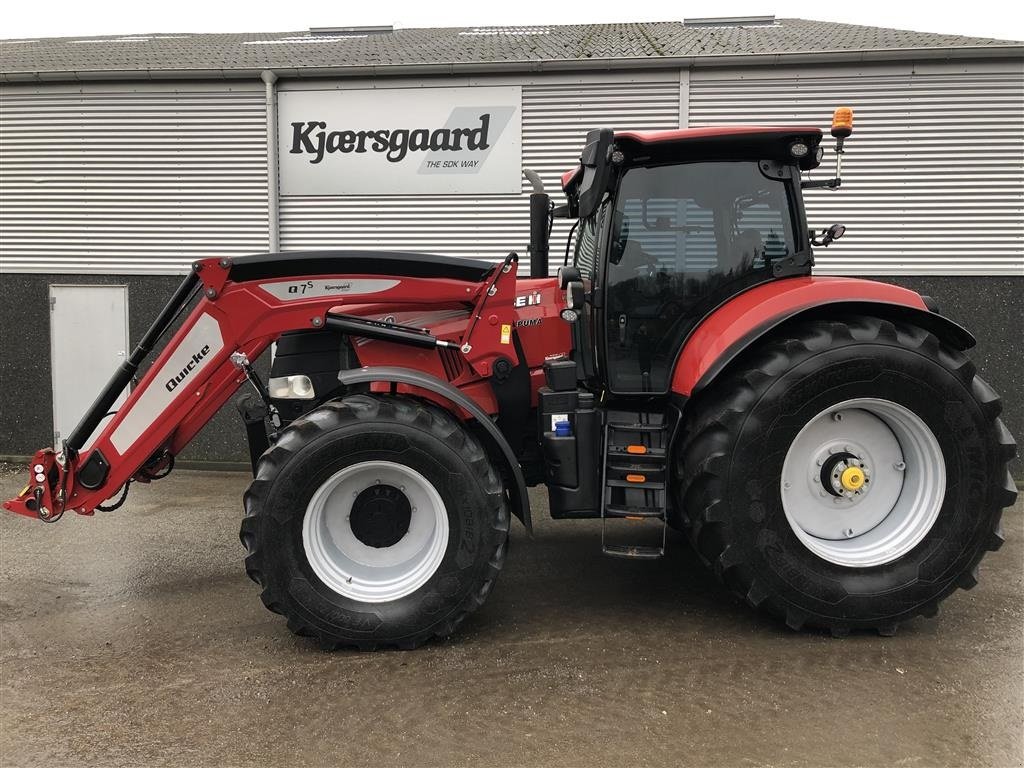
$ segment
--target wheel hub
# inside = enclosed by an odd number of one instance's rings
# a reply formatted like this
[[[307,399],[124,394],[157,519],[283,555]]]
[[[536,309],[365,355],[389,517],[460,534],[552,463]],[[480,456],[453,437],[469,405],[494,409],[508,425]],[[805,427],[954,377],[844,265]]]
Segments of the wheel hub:
[[[859,398],[834,405],[812,418],[794,438],[783,464],[781,495],[786,517],[798,539],[815,554],[831,562],[852,567],[867,567],[895,560],[919,542],[927,534],[939,512],[945,490],[945,468],[942,453],[935,436],[919,416],[898,403],[874,398]]]
[[[820,456],[814,466],[808,467],[811,475],[820,467],[818,480],[825,492],[835,497],[847,499],[852,502],[858,501],[860,496],[867,492],[870,479],[870,471],[864,458],[850,451],[850,447],[845,445],[845,449],[834,453],[830,449],[825,456]]]
[[[840,476],[840,481],[844,490],[848,492],[858,492],[865,483],[865,472],[858,466],[847,466]]]
[[[378,548],[390,547],[397,543],[405,536],[409,529],[412,513],[411,505],[403,492],[398,488],[385,484],[375,484],[361,491],[354,501],[350,515],[350,523],[354,536],[361,542],[371,547]]]
[[[315,575],[328,587],[337,593],[361,602],[378,603],[400,599],[422,587],[440,566],[448,546],[449,526],[445,504],[438,491],[428,479],[411,467],[388,461],[366,461],[347,466],[330,477],[316,490],[308,504],[303,522],[303,547],[308,562]]]

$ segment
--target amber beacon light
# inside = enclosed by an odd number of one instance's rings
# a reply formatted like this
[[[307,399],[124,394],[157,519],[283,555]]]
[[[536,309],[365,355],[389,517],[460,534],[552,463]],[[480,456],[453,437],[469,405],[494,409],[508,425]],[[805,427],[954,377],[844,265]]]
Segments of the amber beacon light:
[[[848,107],[840,107],[834,110],[831,128],[831,134],[836,140],[835,150],[836,156],[836,172],[835,177],[831,179],[818,181],[808,180],[801,183],[802,188],[806,189],[825,188],[836,190],[841,186],[842,160],[845,139],[852,135],[853,129],[853,110]],[[827,242],[822,241],[815,244],[827,245]]]
[[[831,129],[831,135],[836,138],[841,140],[851,136],[853,129],[853,109],[846,107],[839,107],[834,111]]]

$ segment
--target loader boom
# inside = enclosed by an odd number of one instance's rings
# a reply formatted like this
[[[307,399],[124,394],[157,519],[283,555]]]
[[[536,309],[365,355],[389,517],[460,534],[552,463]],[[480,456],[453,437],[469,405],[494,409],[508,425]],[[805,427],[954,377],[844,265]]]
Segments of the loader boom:
[[[179,453],[248,378],[238,359],[256,360],[283,332],[345,324],[350,332],[392,345],[399,364],[408,348],[457,348],[477,379],[488,376],[494,363],[508,354],[509,341],[502,342],[500,329],[513,327],[517,256],[511,253],[502,264],[494,265],[478,283],[434,276],[383,278],[378,274],[304,274],[300,281],[291,276],[232,281],[232,260],[211,258],[197,262],[124,367],[120,368],[63,447],[40,450],[33,458],[30,483],[18,497],[4,503],[5,509],[27,516],[53,520],[69,509],[89,515],[147,466],[154,467]],[[468,322],[454,338],[442,339],[420,329],[405,329],[363,318],[381,303],[392,313],[422,308],[468,308]],[[199,301],[124,403],[88,446],[84,446],[151,347],[193,295],[193,287],[202,292]]]

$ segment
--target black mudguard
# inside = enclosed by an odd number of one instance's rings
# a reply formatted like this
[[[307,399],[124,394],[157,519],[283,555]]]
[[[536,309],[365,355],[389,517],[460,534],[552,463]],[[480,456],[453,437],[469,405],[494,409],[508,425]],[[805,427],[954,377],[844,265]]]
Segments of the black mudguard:
[[[344,370],[339,373],[338,379],[343,386],[374,382],[384,382],[414,386],[431,391],[468,412],[483,430],[489,442],[492,454],[502,458],[512,482],[510,493],[513,514],[520,520],[532,535],[532,526],[530,504],[524,476],[517,457],[503,434],[487,413],[474,401],[454,386],[438,378],[413,369],[388,366],[375,367]]]

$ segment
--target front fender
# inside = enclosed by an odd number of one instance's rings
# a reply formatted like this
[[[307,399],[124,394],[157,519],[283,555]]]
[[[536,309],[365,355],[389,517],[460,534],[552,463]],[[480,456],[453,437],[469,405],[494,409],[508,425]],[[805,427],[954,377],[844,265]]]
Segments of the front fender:
[[[924,299],[914,291],[885,283],[855,278],[802,276],[765,283],[736,296],[717,308],[703,320],[688,337],[677,360],[670,390],[684,396],[692,396],[709,384],[731,361],[769,332],[784,322],[813,313],[820,316],[852,312],[890,319],[912,322],[934,333],[945,342],[962,351],[975,345],[975,338],[960,325],[930,310]]]
[[[510,493],[513,514],[521,520],[528,532],[532,533],[532,525],[530,504],[525,481],[518,459],[505,437],[487,413],[472,399],[454,386],[436,377],[413,369],[390,366],[374,367],[342,370],[337,377],[341,384],[346,387],[356,384],[376,382],[404,384],[428,390],[468,412],[483,429],[493,452],[503,459],[512,481]]]

